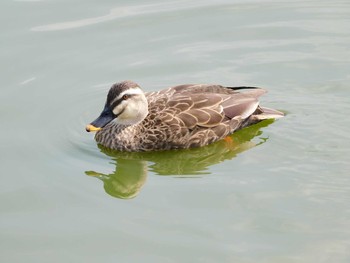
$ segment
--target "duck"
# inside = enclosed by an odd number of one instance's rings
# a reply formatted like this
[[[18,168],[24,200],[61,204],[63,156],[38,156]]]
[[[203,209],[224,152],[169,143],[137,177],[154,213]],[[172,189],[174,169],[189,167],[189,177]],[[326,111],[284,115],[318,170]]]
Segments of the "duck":
[[[138,84],[132,81],[122,81],[112,85],[108,93],[104,107],[99,117],[85,127],[87,132],[96,132],[95,139],[98,144],[112,150],[132,152],[143,152],[195,148],[204,146],[226,138],[234,132],[267,119],[275,119],[283,117],[284,113],[277,110],[260,106],[259,97],[267,92],[264,88],[243,86],[230,87],[214,84],[184,84],[171,87],[158,91],[144,92]]]

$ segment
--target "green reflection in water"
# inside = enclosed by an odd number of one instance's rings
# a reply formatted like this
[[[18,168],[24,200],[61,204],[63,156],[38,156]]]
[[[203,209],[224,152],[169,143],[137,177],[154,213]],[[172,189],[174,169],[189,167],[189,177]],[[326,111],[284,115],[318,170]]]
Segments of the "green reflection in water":
[[[134,197],[138,194],[145,183],[147,176],[147,169],[158,175],[167,175],[188,176],[209,174],[208,168],[213,165],[233,158],[238,154],[260,144],[264,143],[268,138],[260,137],[258,142],[252,142],[253,138],[262,134],[261,128],[267,126],[273,122],[273,120],[267,120],[233,133],[227,140],[222,140],[207,146],[193,149],[153,152],[121,152],[108,149],[99,145],[100,151],[111,157],[117,167],[112,174],[105,174],[93,171],[85,171],[87,175],[96,177],[103,181],[105,191],[110,195],[118,198],[129,199]]]

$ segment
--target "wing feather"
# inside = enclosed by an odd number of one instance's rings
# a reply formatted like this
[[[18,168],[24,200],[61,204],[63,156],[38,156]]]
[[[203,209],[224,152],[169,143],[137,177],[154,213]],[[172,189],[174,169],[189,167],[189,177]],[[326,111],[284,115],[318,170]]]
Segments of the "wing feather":
[[[259,107],[258,97],[267,92],[262,89],[253,89],[243,92],[217,85],[207,85],[199,84],[197,85],[189,84],[168,88],[165,93],[158,92],[158,99],[156,99],[154,93],[148,93],[147,100],[154,106],[156,103],[160,110],[158,117],[169,125],[178,125],[180,129],[196,131],[204,128],[209,129],[221,138],[224,134],[228,134],[238,127],[243,120],[249,118]],[[165,106],[159,107],[159,103]]]
[[[185,126],[189,128],[189,129],[193,129],[197,124],[198,126],[198,119],[194,115],[187,112],[182,112],[176,116],[179,118],[184,122]]]
[[[192,109],[188,111],[187,114],[190,114],[194,116],[198,121],[197,120],[197,125],[199,125],[207,123],[210,119],[211,117],[209,112],[207,112],[204,108],[203,110],[199,109]]]
[[[248,97],[244,98],[235,99],[235,97],[232,98],[228,100],[227,100],[222,104],[225,115],[229,117],[229,118],[233,118],[236,116],[240,116],[244,119],[248,117],[255,112],[259,104],[258,100],[257,99]]]

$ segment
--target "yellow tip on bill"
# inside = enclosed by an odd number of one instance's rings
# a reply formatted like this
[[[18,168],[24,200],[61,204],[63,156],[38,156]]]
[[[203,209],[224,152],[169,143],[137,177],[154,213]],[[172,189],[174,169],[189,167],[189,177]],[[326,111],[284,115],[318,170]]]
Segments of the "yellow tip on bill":
[[[96,127],[90,124],[89,123],[86,127],[86,131],[89,132],[93,132],[97,131],[101,129],[100,127]]]

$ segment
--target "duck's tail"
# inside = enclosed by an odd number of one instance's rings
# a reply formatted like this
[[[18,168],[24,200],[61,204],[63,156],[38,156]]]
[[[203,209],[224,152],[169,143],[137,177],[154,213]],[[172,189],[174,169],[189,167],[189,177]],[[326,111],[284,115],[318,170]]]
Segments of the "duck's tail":
[[[273,109],[265,107],[259,107],[261,111],[262,112],[253,116],[258,120],[273,119],[277,119],[283,117],[284,117],[285,114],[283,112]]]
[[[284,116],[284,113],[274,109],[263,107],[259,106],[253,114],[248,117],[250,118],[245,119],[242,124],[241,128],[247,127],[248,126],[253,125],[260,122],[264,120],[272,120],[280,118]]]
[[[258,120],[273,119],[277,119],[282,117],[286,114],[277,110],[265,107],[258,106],[257,110],[253,113],[254,119]],[[256,90],[254,91],[248,91],[244,94],[252,94],[250,95],[256,98],[256,99],[266,92],[267,91],[263,89],[258,87],[244,86],[239,86],[235,87],[227,87],[233,90]]]

